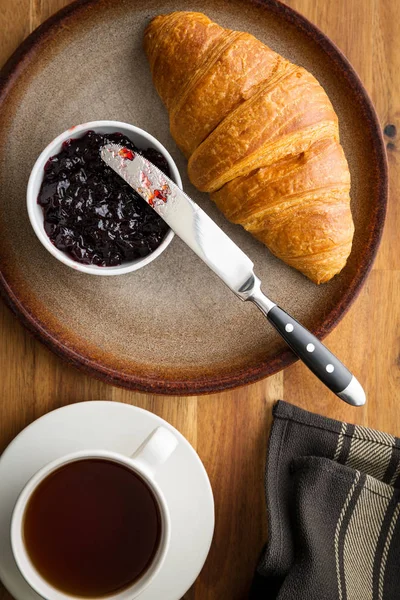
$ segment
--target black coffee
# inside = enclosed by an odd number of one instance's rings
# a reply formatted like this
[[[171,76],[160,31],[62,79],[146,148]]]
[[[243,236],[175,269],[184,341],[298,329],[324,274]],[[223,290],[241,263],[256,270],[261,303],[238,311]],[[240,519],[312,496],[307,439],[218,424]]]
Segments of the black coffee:
[[[84,597],[98,597],[116,592],[135,582],[151,564],[159,546],[161,534],[161,518],[157,502],[147,484],[128,468],[112,461],[101,459],[84,459],[67,464],[49,475],[36,489],[26,508],[23,527],[25,544],[31,561],[42,576],[52,585],[67,594]]]

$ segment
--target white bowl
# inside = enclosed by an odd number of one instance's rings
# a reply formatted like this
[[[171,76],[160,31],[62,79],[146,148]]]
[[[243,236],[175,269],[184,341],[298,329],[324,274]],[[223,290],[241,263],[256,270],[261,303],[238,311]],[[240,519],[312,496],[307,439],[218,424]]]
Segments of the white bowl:
[[[36,235],[44,246],[52,255],[63,263],[74,269],[85,273],[97,275],[121,275],[137,270],[150,263],[164,251],[173,239],[175,233],[170,229],[161,244],[151,253],[145,257],[124,263],[118,266],[104,267],[93,265],[85,265],[74,260],[64,252],[56,248],[47,235],[44,228],[44,217],[42,208],[37,201],[44,174],[44,167],[49,159],[61,151],[63,142],[69,139],[83,136],[86,132],[91,130],[97,133],[110,133],[119,132],[125,135],[140,149],[154,148],[164,155],[170,168],[171,178],[178,186],[182,188],[182,181],[177,167],[170,154],[158,140],[144,130],[129,124],[117,121],[94,121],[72,127],[64,132],[52,141],[42,152],[36,161],[30,176],[27,189],[27,206],[29,218]]]

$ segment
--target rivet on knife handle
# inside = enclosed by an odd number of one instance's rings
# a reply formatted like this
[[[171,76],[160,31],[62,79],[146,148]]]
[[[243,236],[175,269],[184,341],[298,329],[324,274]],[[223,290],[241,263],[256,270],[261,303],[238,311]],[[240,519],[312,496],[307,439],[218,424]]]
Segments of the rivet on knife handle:
[[[261,291],[248,298],[256,304],[294,352],[319,379],[333,392],[338,395],[341,399],[354,406],[361,406],[365,404],[366,400],[365,392],[358,381],[333,353],[303,326],[281,308],[273,304]]]

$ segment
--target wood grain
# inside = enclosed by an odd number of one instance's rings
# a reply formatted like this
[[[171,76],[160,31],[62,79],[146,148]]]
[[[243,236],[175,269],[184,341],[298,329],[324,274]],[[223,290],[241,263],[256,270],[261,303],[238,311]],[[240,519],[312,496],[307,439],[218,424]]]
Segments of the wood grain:
[[[366,86],[376,106],[383,126],[395,125],[386,129],[390,174],[391,199],[383,241],[372,273],[362,293],[348,314],[327,340],[328,344],[359,377],[365,386],[369,401],[364,409],[354,409],[339,402],[300,364],[253,386],[218,395],[186,399],[143,395],[114,388],[87,377],[67,366],[29,336],[4,306],[0,304],[0,363],[1,369],[0,452],[20,430],[34,419],[54,408],[81,400],[108,399],[130,403],[152,411],[169,421],[182,432],[197,449],[210,475],[216,501],[216,529],[213,545],[205,567],[194,586],[185,596],[185,600],[241,600],[246,598],[258,554],[266,537],[266,517],[263,493],[263,472],[272,403],[280,397],[321,414],[379,428],[400,436],[400,412],[397,408],[397,395],[400,390],[400,309],[398,300],[400,293],[400,203],[396,201],[400,191],[399,143],[397,133],[400,129],[400,38],[397,31],[400,18],[400,3],[389,0],[334,0],[291,0],[288,4],[317,24],[343,51],[355,67]],[[0,65],[4,62],[25,36],[51,14],[66,4],[69,0],[0,0]],[[10,595],[0,588],[0,600],[9,600]]]

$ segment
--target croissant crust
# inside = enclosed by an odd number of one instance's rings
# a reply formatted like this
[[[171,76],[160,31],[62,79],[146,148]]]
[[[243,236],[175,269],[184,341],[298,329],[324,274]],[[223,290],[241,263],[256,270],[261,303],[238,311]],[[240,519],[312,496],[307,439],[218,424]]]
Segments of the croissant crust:
[[[263,243],[278,257],[317,283],[326,282],[343,269],[351,250],[354,228],[350,207],[350,173],[340,141],[337,117],[324,89],[308,71],[290,62],[269,48],[250,34],[224,29],[201,13],[189,12],[177,12],[155,17],[145,31],[144,46],[150,65],[155,86],[169,112],[171,134],[189,161],[188,171],[191,182],[201,191],[209,192],[212,199],[228,219],[241,225]]]

